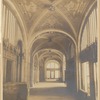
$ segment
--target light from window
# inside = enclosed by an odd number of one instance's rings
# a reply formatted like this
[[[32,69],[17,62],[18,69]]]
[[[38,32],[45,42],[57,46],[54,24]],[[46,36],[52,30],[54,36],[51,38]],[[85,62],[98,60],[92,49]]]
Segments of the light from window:
[[[81,78],[80,76],[81,80],[80,78],[81,84],[81,89],[89,94],[87,95],[90,95],[90,76],[89,67],[89,63],[87,62],[82,63],[82,66],[80,68],[80,70],[81,74],[80,72]]]

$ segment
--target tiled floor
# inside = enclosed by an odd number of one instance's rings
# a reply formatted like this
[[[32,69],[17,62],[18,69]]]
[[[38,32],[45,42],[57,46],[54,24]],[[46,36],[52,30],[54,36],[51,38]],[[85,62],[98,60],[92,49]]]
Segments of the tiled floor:
[[[76,100],[75,97],[75,93],[74,95],[73,90],[70,90],[68,89],[66,84],[62,83],[40,83],[36,85],[35,88],[31,88],[30,91],[30,95],[28,99],[29,100]]]

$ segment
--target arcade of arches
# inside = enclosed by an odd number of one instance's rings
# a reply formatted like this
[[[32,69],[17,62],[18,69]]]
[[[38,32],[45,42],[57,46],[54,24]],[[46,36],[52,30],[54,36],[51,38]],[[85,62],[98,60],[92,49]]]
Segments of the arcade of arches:
[[[9,100],[15,100],[16,97],[10,97],[4,92],[11,93],[8,87],[12,87],[13,92],[13,87],[19,85],[17,84],[27,85],[27,93],[23,97],[27,94],[27,100],[50,100],[48,99],[55,100],[100,100],[99,93],[99,87],[98,89],[99,83],[99,72],[97,48],[98,43],[97,20],[97,0],[3,0],[2,13],[2,22],[3,54],[3,78],[4,100],[8,100],[7,98],[10,98]],[[17,100],[26,100],[25,98],[23,99],[17,95]]]

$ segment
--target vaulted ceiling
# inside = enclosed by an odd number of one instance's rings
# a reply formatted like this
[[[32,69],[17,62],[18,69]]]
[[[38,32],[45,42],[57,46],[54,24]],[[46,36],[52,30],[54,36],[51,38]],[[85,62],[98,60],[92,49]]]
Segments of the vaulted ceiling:
[[[27,27],[28,33],[34,34],[39,31],[49,29],[57,29],[65,31],[70,34],[74,36],[72,37],[77,37],[79,32],[80,26],[85,15],[87,11],[95,0],[11,0],[16,7],[25,23],[26,27]]]
[[[31,53],[35,54],[36,52],[42,49],[53,49],[58,50],[64,54],[67,55],[67,52],[70,45],[70,43],[72,43],[71,39],[69,39],[66,35],[62,35],[61,33],[54,32],[50,33],[52,32],[48,33],[48,32],[43,34],[39,36],[38,36],[33,44],[31,51]]]
[[[67,52],[70,45],[71,44],[73,43],[72,39],[76,41],[78,38],[79,33],[82,22],[87,12],[91,7],[91,5],[97,0],[10,0],[14,5],[19,13],[21,18],[22,19],[27,31],[25,34],[27,34],[27,38],[30,46],[30,41],[32,41],[31,52],[31,54],[34,54],[39,51],[43,49],[53,49],[58,50],[64,54],[67,55]],[[44,58],[46,58],[50,55],[54,55],[57,56],[56,54],[52,53],[51,54],[50,53],[45,56],[44,54]],[[62,34],[62,32],[64,32],[68,34],[66,35]],[[36,35],[40,32],[44,33],[42,34]],[[8,1],[6,0],[5,0],[3,1]],[[55,60],[57,58],[56,56]],[[71,37],[73,38],[70,38]]]
[[[45,50],[40,50],[38,53],[39,60],[41,61],[43,58],[44,61],[53,60],[57,60],[58,62],[62,62],[63,60],[63,54],[57,50],[51,49],[43,49]]]

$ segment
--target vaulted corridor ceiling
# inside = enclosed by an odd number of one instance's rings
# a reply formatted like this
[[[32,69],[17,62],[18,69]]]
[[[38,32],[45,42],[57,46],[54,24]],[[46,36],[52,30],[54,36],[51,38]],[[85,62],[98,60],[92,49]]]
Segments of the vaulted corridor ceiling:
[[[92,5],[95,0],[11,0],[17,9],[20,14],[21,17],[28,33],[29,34],[30,32],[30,38],[32,34],[35,34],[40,31],[54,29],[60,30],[64,31],[68,33],[75,38],[77,38],[79,33],[80,26],[82,23],[86,14],[86,13]]]
[[[9,6],[9,9],[16,15],[14,15],[17,19],[22,32],[23,38],[24,40],[25,38],[25,46],[27,47],[27,51],[29,51],[29,53],[32,57],[35,53],[42,51],[40,50],[48,51],[52,49],[57,50],[63,54],[68,57],[70,47],[73,45],[73,51],[75,56],[76,51],[75,51],[77,47],[79,39],[80,39],[82,31],[83,31],[85,22],[87,18],[90,14],[91,10],[96,4],[96,0],[9,0],[11,1],[4,0],[4,3]],[[54,54],[50,54],[48,55],[52,55]],[[24,30],[26,31],[23,31]]]
[[[64,54],[66,55],[68,50],[68,48],[72,42],[71,39],[70,39],[65,35],[64,34],[62,35],[61,33],[55,32],[48,32],[46,33],[45,33],[41,35],[40,35],[36,38],[34,43],[33,44],[31,52],[35,53],[40,50],[43,49],[53,49],[58,50]]]

